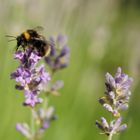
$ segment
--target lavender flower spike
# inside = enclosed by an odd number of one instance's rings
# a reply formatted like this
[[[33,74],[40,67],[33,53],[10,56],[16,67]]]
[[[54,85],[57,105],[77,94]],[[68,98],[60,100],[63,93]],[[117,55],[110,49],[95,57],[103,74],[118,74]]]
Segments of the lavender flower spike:
[[[66,68],[69,62],[69,55],[70,55],[69,51],[69,47],[67,45],[67,41],[66,37],[62,35],[58,35],[58,36],[55,40],[52,36],[52,38],[50,38],[50,42],[52,42],[50,56],[46,57],[45,58],[45,62],[48,64],[52,71],[54,71],[65,68],[65,66]]]
[[[47,84],[50,79],[50,77],[49,73],[46,72],[45,69],[44,65],[38,66],[37,65],[39,61],[41,58],[36,51],[33,51],[29,49],[27,49],[23,52],[24,51],[18,51],[16,52],[14,57],[20,61],[20,65],[17,69],[16,71],[11,74],[11,78],[16,80],[17,84],[16,85],[16,89],[25,91],[24,92],[25,99],[24,104],[24,105],[28,105],[32,107],[33,107],[37,104],[42,102],[42,99],[38,97],[41,91],[45,90],[45,88]]]
[[[131,94],[130,87],[132,83],[133,79],[127,75],[123,73],[122,72],[121,68],[119,66],[116,73],[114,78],[111,74],[107,73],[106,76],[106,81],[105,86],[106,84],[106,89],[105,96],[100,98],[99,101],[103,106],[104,108],[110,112],[112,112],[112,115],[115,117],[120,117],[120,110],[126,110],[128,107],[128,102]]]
[[[99,100],[99,102],[103,107],[105,109],[112,114],[113,118],[110,122],[109,124],[104,117],[103,118],[102,116],[100,121],[96,121],[96,126],[103,131],[103,133],[107,135],[109,139],[107,140],[112,140],[112,136],[117,133],[119,133],[123,131],[127,128],[127,125],[125,124],[121,124],[122,122],[122,116],[120,111],[128,109],[128,105],[129,99],[131,94],[130,87],[132,83],[133,79],[126,74],[122,73],[122,69],[119,67],[114,77],[109,73],[105,74],[106,80],[105,84],[106,86],[105,96],[101,97]]]

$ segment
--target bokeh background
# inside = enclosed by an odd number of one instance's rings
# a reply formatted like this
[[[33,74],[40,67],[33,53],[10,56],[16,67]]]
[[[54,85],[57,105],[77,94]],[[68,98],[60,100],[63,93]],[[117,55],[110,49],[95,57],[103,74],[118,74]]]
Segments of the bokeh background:
[[[23,98],[23,94],[14,89],[15,82],[9,79],[10,73],[15,70],[18,65],[18,63],[13,60],[13,55],[15,48],[16,42],[12,42],[8,43],[5,37],[7,34],[16,36],[26,29],[35,27],[39,25],[44,27],[45,29],[43,34],[47,37],[61,33],[67,35],[71,53],[70,64],[68,68],[58,72],[55,76],[56,79],[63,79],[65,82],[65,86],[61,91],[62,95],[59,97],[51,97],[50,103],[56,107],[56,111],[59,117],[57,121],[53,123],[43,136],[41,140],[100,140],[98,139],[106,140],[107,137],[99,134],[100,131],[95,126],[95,120],[102,116],[109,116],[108,112],[104,111],[100,104],[98,102],[98,98],[103,95],[105,88],[104,83],[105,79],[104,76],[106,72],[115,73],[118,66],[122,67],[125,73],[127,73],[134,78],[129,110],[124,113],[124,122],[128,122],[128,129],[120,135],[114,137],[114,140],[140,140],[140,83],[140,0],[37,0],[0,0],[0,140],[26,140],[21,134],[16,131],[15,126],[16,122],[30,121],[30,112],[28,108],[22,106]]]

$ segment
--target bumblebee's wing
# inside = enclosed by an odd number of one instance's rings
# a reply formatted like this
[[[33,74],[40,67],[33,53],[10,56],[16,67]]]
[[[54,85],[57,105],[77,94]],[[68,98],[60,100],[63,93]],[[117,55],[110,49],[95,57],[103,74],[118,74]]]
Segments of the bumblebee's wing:
[[[52,46],[53,44],[54,46],[54,42],[47,40],[44,36],[40,35],[40,38],[35,38],[32,40],[40,41],[46,43],[46,45]]]
[[[41,26],[37,26],[34,28],[32,29],[38,32],[40,32],[44,30],[45,29]]]
[[[46,42],[46,45],[53,46],[55,45],[55,42],[51,40],[47,40],[44,36],[40,36],[40,38],[38,39],[39,38],[35,38],[39,40],[40,39],[41,39],[41,40]]]

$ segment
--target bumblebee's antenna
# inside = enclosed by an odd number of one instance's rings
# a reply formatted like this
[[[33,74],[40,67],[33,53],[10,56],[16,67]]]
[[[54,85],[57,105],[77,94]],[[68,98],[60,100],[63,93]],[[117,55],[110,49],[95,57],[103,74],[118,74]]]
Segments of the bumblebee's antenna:
[[[8,42],[15,41],[17,39],[13,38],[15,39],[8,40]]]
[[[16,37],[14,36],[9,35],[5,35],[5,37],[11,37],[16,39]]]

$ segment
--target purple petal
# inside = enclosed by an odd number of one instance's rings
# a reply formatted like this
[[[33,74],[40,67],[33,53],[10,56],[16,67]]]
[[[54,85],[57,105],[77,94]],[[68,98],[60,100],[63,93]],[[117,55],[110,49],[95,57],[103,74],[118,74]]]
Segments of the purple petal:
[[[43,100],[40,98],[38,98],[36,91],[25,90],[25,100],[24,105],[28,105],[34,107],[36,104],[41,103],[42,103]]]
[[[57,38],[57,43],[58,41],[59,45],[63,46],[64,45],[67,43],[67,37],[61,34],[59,34]]]
[[[43,124],[42,128],[45,129],[47,129],[49,126],[49,122],[47,121],[46,120]]]
[[[128,127],[126,126],[128,125],[124,124],[120,126],[117,131],[119,133],[123,131]]]

